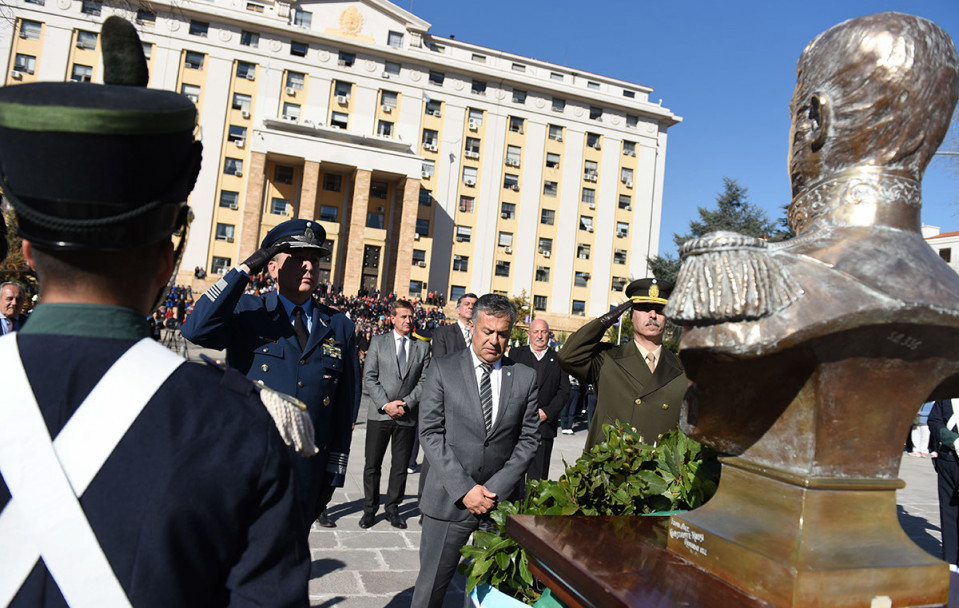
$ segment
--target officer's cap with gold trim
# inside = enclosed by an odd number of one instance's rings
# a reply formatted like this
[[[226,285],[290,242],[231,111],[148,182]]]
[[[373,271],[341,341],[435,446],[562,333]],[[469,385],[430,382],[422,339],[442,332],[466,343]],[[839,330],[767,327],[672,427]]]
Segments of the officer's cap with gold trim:
[[[432,338],[433,330],[426,328],[421,328],[415,330],[412,334],[414,338],[421,340],[425,342],[431,342]]]
[[[182,94],[145,88],[146,66],[134,26],[117,17],[110,17],[103,27],[104,83],[43,82],[0,87],[0,181],[18,216],[20,235],[38,245],[56,249],[120,251],[158,243],[186,225],[189,211],[185,203],[198,175],[202,145],[195,140],[197,113],[194,104]],[[129,47],[139,56],[129,56]]]
[[[634,304],[647,303],[666,305],[668,301],[667,300],[674,286],[670,283],[653,278],[643,278],[631,282],[625,289],[626,294]]]
[[[280,242],[289,241],[291,251],[304,250],[317,250],[320,257],[325,257],[331,253],[330,249],[325,246],[326,236],[324,228],[317,222],[304,219],[293,219],[281,223],[269,231],[261,243],[261,248],[266,248]]]

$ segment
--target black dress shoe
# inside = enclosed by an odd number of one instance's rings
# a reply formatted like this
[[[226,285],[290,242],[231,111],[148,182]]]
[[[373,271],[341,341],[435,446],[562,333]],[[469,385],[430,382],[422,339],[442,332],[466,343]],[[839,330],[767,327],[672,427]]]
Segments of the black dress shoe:
[[[387,518],[391,526],[400,529],[406,529],[407,525],[398,513],[388,513]]]
[[[364,529],[370,528],[374,525],[375,521],[375,515],[368,513],[364,513],[359,522],[359,526]]]
[[[336,524],[328,515],[324,509],[319,515],[316,521],[317,525],[326,528],[335,528]]]

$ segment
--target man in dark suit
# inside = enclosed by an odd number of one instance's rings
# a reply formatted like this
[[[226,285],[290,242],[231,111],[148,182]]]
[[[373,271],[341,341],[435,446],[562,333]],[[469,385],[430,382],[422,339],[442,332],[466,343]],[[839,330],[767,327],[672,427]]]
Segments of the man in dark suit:
[[[438,357],[465,349],[468,343],[471,329],[473,307],[478,299],[474,293],[467,293],[458,298],[456,311],[458,317],[456,323],[437,328],[433,333],[431,344],[431,351],[433,358]]]
[[[17,283],[11,282],[0,283],[0,335],[4,335],[21,329],[26,320],[26,315],[22,314],[24,301],[24,291],[22,286]]]
[[[953,406],[954,400],[947,399],[935,402],[928,418],[930,437],[929,446],[920,447],[937,453],[933,461],[938,477],[938,491],[942,548],[942,559],[951,564],[959,564],[959,493],[959,460],[957,456],[956,445],[959,440],[959,423]]]
[[[551,452],[557,432],[558,420],[570,393],[569,375],[559,366],[555,351],[549,346],[550,330],[545,320],[535,319],[530,324],[528,333],[529,337],[529,345],[510,350],[510,358],[535,370],[537,375],[539,430],[539,445],[527,473],[527,479],[548,479]]]
[[[365,501],[364,513],[359,522],[360,528],[370,528],[375,522],[375,516],[380,500],[380,483],[382,463],[388,444],[392,443],[391,464],[385,510],[388,520],[393,527],[404,529],[408,526],[397,511],[405,493],[408,463],[413,449],[419,399],[429,362],[429,348],[427,342],[412,339],[413,305],[405,300],[395,300],[391,306],[392,331],[373,337],[363,368],[363,400],[368,410],[365,455],[366,463],[363,476]]]
[[[420,501],[420,509],[424,516],[420,548],[420,566],[412,601],[413,608],[440,608],[460,557],[459,550],[483,521],[490,526],[489,514],[498,501],[518,498],[522,490],[521,482],[538,445],[536,432],[539,424],[535,371],[503,356],[516,316],[516,309],[505,295],[488,294],[478,299],[473,309],[473,327],[471,347],[449,356],[433,360],[420,401],[420,430],[421,442],[431,464],[431,476]]]
[[[294,463],[305,534],[330,500],[334,487],[342,487],[345,477],[355,407],[359,398],[360,381],[353,322],[342,313],[321,303],[313,297],[318,279],[318,260],[330,252],[325,246],[325,231],[319,223],[303,219],[293,219],[277,225],[264,238],[259,249],[238,267],[231,270],[200,298],[181,329],[184,337],[207,348],[226,349],[228,363],[249,377],[275,390],[295,397],[305,404],[314,424],[315,442],[320,453],[310,458],[295,457]],[[265,266],[279,289],[262,296],[244,295],[245,287]]]
[[[628,300],[610,312],[586,324],[570,336],[558,354],[560,366],[579,379],[581,386],[592,383],[597,397],[595,419],[591,421],[585,447],[585,452],[604,440],[602,426],[619,420],[636,428],[647,444],[654,444],[668,431],[678,427],[680,410],[688,382],[679,358],[662,345],[667,320],[663,313],[672,285],[652,277],[631,282],[625,289]],[[626,310],[631,310],[634,339],[619,347],[602,341],[608,328],[612,326]]]

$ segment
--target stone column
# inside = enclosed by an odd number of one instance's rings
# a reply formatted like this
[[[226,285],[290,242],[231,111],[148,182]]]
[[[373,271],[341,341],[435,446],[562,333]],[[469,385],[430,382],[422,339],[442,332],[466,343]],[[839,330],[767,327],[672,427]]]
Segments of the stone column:
[[[313,220],[317,219],[316,204],[318,188],[319,172],[319,162],[306,160],[304,164],[300,193],[299,209],[297,217],[301,219]]]
[[[242,222],[238,247],[239,257],[234,266],[247,257],[259,247],[259,237],[262,215],[263,195],[266,178],[266,155],[259,152],[252,152],[250,158],[247,174],[246,195],[242,210]]]
[[[393,240],[394,246],[391,252],[394,261],[393,290],[399,298],[409,298],[409,291],[415,228],[418,209],[420,185],[420,179],[407,177],[403,185],[403,192],[398,211],[399,221],[394,224],[399,226]]]
[[[352,207],[348,222],[343,278],[343,293],[348,296],[356,294],[360,287],[361,281],[364,245],[364,237],[369,199],[371,172],[367,170],[357,169],[355,175],[353,189]]]

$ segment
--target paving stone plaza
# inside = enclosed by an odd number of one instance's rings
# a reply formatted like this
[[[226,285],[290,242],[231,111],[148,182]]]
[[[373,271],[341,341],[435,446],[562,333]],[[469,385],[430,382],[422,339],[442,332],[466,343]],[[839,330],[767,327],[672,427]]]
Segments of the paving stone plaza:
[[[367,530],[359,528],[363,497],[362,476],[366,424],[362,412],[352,436],[351,456],[345,488],[336,490],[328,512],[338,527],[329,529],[315,527],[309,538],[313,560],[310,587],[311,606],[326,608],[373,608],[409,606],[419,562],[418,551],[420,538],[419,513],[415,497],[420,474],[411,474],[408,479],[406,497],[400,511],[409,524],[406,530],[392,529],[381,510],[373,527]],[[940,536],[935,472],[930,459],[903,455],[900,476],[907,484],[897,495],[899,521],[908,535],[922,548],[938,557],[940,553]],[[557,479],[563,470],[563,460],[573,462],[581,454],[586,437],[586,426],[581,424],[574,435],[560,435],[556,437],[550,471],[550,479]],[[452,584],[444,606],[448,608],[461,608],[465,602],[464,591],[465,579],[458,574]],[[189,346],[190,359],[196,359],[200,351],[216,357],[222,354]],[[382,470],[388,471],[390,455],[388,450]],[[388,475],[383,474],[382,480],[384,496]]]

